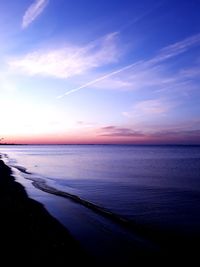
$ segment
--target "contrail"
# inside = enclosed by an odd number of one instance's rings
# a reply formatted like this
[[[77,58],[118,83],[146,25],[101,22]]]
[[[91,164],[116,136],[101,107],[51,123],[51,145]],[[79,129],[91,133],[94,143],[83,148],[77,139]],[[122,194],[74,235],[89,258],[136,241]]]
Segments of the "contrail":
[[[121,72],[123,72],[123,71],[133,67],[134,66],[135,66],[141,63],[143,61],[138,61],[140,62],[133,63],[126,66],[122,68],[105,75],[98,78],[87,83],[83,85],[66,92],[66,93],[62,94],[64,95],[57,96],[57,98],[61,98],[68,95],[78,91],[91,85],[96,84],[96,83],[112,76]]]
[[[131,26],[132,26],[143,19],[144,18],[149,15],[160,7],[166,2],[168,1],[166,0],[164,0],[158,3],[153,7],[152,7],[148,10],[146,11],[142,14],[132,20],[128,23],[121,27],[118,32],[121,32],[125,30]]]
[[[107,78],[108,78],[133,67],[143,64],[143,67],[151,66],[160,63],[178,55],[185,52],[193,46],[198,45],[200,44],[200,35],[199,33],[197,34],[189,37],[183,40],[167,46],[160,50],[158,54],[154,57],[150,59],[146,60],[141,60],[131,64],[125,66],[117,70],[102,76],[85,84],[73,89],[68,91],[64,94],[59,96],[57,96],[57,98],[61,98],[65,96],[75,92],[92,85]]]
[[[58,98],[58,99],[73,93],[87,87],[96,83],[112,76],[132,67],[139,64],[144,61],[140,61],[126,66],[118,70],[114,71],[110,73],[100,77],[81,86],[68,91],[62,95],[56,97]],[[121,27],[117,33],[121,33],[122,32],[129,27],[134,24],[141,20],[146,16],[148,15],[156,9],[158,8],[166,2],[166,0],[163,0],[154,7],[150,9],[135,19],[131,21],[127,24]]]

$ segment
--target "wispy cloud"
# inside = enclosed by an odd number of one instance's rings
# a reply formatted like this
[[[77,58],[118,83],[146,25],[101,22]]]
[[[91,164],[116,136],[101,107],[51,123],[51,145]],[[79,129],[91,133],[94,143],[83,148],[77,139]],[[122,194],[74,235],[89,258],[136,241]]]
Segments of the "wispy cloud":
[[[22,28],[24,29],[28,27],[43,11],[47,5],[48,4],[48,0],[35,0],[28,8],[25,12],[24,16],[23,17],[22,24]]]
[[[136,130],[131,127],[126,128],[110,125],[112,126],[108,126],[104,127],[98,129],[98,134],[103,137],[112,138],[113,142],[119,140],[117,141],[123,140],[123,142],[126,142],[126,140],[130,143],[137,143],[138,141],[142,143],[152,144],[159,143],[167,143],[171,144],[175,143],[186,144],[200,144],[200,129],[190,130],[183,129],[179,130],[161,130],[159,131],[157,130],[149,132],[150,131],[137,130],[136,128]]]
[[[174,79],[167,77],[163,73],[161,65],[164,62],[169,59],[179,55],[187,51],[194,46],[200,45],[200,34],[196,34],[181,41],[165,47],[158,52],[153,58],[146,60],[135,62],[119,69],[111,72],[107,74],[101,76],[96,79],[90,81],[68,91],[60,97],[66,96],[70,94],[78,91],[84,88],[92,86],[94,87],[106,89],[137,89],[146,86],[153,86],[158,85],[162,88],[170,85],[172,83],[180,81],[175,77]]]
[[[92,122],[80,121],[77,121],[76,124],[80,129],[80,127],[83,128],[92,128],[98,123],[94,122],[96,123]]]
[[[194,35],[183,40],[175,43],[164,48],[160,50],[159,54],[153,59],[153,62],[159,62],[170,58],[178,55],[185,52],[192,47],[200,45],[200,33],[195,35]]]
[[[181,70],[180,74],[185,77],[190,78],[196,78],[194,77],[200,78],[200,64],[197,65],[189,68],[186,68],[182,70]]]
[[[71,45],[69,44],[57,49],[41,50],[35,51],[16,58],[11,58],[8,62],[9,66],[16,71],[31,75],[38,75],[49,76],[63,79],[67,78],[71,78],[77,75],[86,75],[90,76],[93,70],[98,71],[98,68],[110,64],[117,64],[122,55],[122,50],[119,46],[119,32],[113,32],[86,45],[82,46]],[[166,70],[166,66],[165,62],[176,56],[180,55],[195,46],[200,45],[200,34],[196,34],[183,40],[163,48],[152,58],[138,61],[99,76],[67,91],[56,98],[61,98],[88,87],[103,89],[124,90],[134,90],[146,88],[153,88],[154,91],[165,90],[168,88],[182,88],[185,83],[187,88],[191,85],[192,81],[186,84],[186,80],[189,76],[198,74],[198,68],[193,70],[187,69],[178,73],[170,74]]]
[[[102,127],[100,130],[101,133],[99,134],[102,136],[113,136],[118,137],[116,136],[123,137],[140,137],[145,135],[140,131],[136,131],[130,128],[126,128],[114,126],[105,126],[107,127]]]
[[[8,64],[14,69],[21,72],[25,73],[29,75],[36,75],[51,76],[59,78],[68,78],[77,75],[83,74],[91,69],[96,68],[112,63],[116,63],[120,55],[120,52],[118,48],[118,34],[115,32],[105,36],[86,45],[81,47],[73,45],[66,45],[62,48],[53,50],[45,51],[36,51],[28,54],[19,58],[14,58],[10,60]]]
[[[133,67],[136,64],[134,63],[132,64],[131,64],[122,68],[117,70],[118,71],[114,71],[108,74],[91,81],[79,87],[73,89],[66,92],[64,92],[66,93],[57,97],[60,98],[61,98],[65,96],[73,93],[87,87],[97,83],[98,82],[99,82],[108,78],[123,71]]]
[[[151,116],[155,117],[158,116],[162,116],[164,115],[175,106],[175,103],[170,102],[165,99],[150,99],[142,101],[141,101],[137,103],[132,107],[130,111],[123,112],[123,114],[124,116],[134,118],[136,122],[138,118],[139,120],[148,118],[148,120]]]

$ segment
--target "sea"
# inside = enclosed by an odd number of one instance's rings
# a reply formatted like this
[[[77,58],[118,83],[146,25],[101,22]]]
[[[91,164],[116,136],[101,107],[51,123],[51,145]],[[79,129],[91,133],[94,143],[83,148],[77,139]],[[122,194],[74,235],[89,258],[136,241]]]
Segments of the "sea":
[[[200,233],[200,146],[193,146],[175,145],[167,146],[115,145],[0,145],[0,151],[6,164],[12,167],[13,173],[17,181],[23,184],[29,196],[42,203],[51,214],[59,220],[82,245],[86,250],[104,263],[113,262],[113,257],[118,262],[128,260],[132,255],[132,249],[137,243],[141,246],[150,246],[155,249],[154,244],[136,234],[131,233],[116,221],[103,214],[107,212],[117,218],[140,225],[148,226],[165,231],[173,231],[185,235]],[[94,209],[83,203],[90,203]],[[99,213],[98,209],[104,210]]]

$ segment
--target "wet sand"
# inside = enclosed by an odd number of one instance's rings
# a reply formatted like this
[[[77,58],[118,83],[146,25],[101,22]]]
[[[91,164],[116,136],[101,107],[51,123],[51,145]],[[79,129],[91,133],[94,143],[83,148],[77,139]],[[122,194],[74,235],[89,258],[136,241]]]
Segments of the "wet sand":
[[[66,266],[70,263],[76,264],[80,261],[83,263],[89,264],[88,257],[76,241],[72,237],[65,227],[61,225],[58,221],[49,214],[43,205],[34,200],[29,198],[23,186],[16,181],[12,175],[10,168],[4,164],[3,160],[0,160],[0,230],[0,251],[1,261],[6,260],[6,267],[9,263],[22,264],[51,264],[57,266]]]

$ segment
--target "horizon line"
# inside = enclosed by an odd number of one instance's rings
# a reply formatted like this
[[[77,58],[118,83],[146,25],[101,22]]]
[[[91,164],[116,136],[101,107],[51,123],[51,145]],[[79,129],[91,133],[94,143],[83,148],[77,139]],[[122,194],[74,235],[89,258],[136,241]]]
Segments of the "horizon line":
[[[200,146],[200,145],[198,142],[197,144],[189,143],[184,144],[182,143],[159,143],[145,144],[141,143],[139,144],[129,143],[131,144],[125,143],[61,143],[53,143],[55,144],[49,143],[33,143],[35,144],[29,143],[0,143],[0,146],[5,145],[3,146],[21,145],[33,145],[33,146],[37,145],[44,146],[49,145],[47,146],[53,145],[51,146],[60,145],[116,145],[133,146]]]

